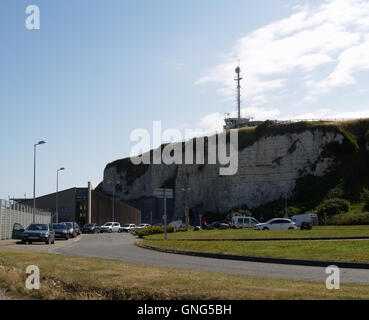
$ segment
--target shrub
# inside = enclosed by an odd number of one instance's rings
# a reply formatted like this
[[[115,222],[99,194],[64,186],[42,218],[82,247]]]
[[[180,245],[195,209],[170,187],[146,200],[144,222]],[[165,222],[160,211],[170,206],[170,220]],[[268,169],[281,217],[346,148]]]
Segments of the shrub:
[[[165,226],[153,226],[149,228],[144,228],[135,230],[133,233],[133,234],[139,236],[137,237],[142,237],[157,234],[161,234],[165,232],[164,227]],[[175,232],[175,230],[173,226],[169,225],[167,227],[167,233],[171,233]]]
[[[327,213],[329,216],[347,212],[350,210],[350,204],[348,200],[337,198],[331,198],[333,199],[328,199],[321,203],[316,209],[317,213],[320,214]]]
[[[369,223],[369,213],[343,213],[345,214],[340,214],[333,216],[329,217],[327,220],[327,224],[332,225],[368,225]]]
[[[293,217],[292,216],[301,214],[301,210],[300,209],[296,207],[290,206],[291,207],[287,207],[287,213],[289,217]],[[285,212],[285,209],[281,209],[279,212],[280,216],[284,216]]]
[[[276,126],[276,122],[271,120],[267,120],[265,121],[256,127],[255,132],[257,136],[261,136],[265,134],[270,127]]]

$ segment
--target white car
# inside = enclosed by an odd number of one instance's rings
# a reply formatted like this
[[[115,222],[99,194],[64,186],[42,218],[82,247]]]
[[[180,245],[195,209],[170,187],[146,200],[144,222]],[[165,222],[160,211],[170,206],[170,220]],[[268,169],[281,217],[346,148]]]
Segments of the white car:
[[[110,233],[114,232],[118,232],[120,228],[120,223],[114,222],[108,222],[101,226],[100,229],[100,233],[106,232]]]
[[[136,229],[136,225],[134,224],[126,224],[122,226],[121,226],[119,230],[119,232],[126,232],[128,233],[135,230]]]
[[[260,223],[256,225],[255,226],[255,230],[293,230],[297,229],[297,228],[296,224],[289,219],[279,218],[274,218],[276,219],[272,219],[265,223]]]
[[[254,218],[246,216],[235,216],[233,217],[232,218],[232,225],[237,228],[254,228],[255,226],[261,222],[258,221]]]
[[[136,229],[149,228],[152,226],[149,224],[140,224],[138,225],[137,225]]]
[[[306,214],[304,215],[297,215],[292,217],[291,220],[296,223],[296,226],[299,227],[305,222],[305,223],[309,223],[313,226],[317,226],[318,224],[318,218],[317,214]]]

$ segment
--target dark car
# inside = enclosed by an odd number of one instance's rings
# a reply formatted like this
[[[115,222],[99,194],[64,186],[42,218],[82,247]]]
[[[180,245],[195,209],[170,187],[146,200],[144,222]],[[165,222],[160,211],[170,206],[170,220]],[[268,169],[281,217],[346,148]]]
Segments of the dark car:
[[[19,240],[23,239],[21,237],[23,233],[25,230],[23,226],[18,223],[15,223],[13,226],[12,235],[12,239]]]
[[[98,233],[99,231],[99,229],[96,223],[92,223],[90,224],[85,224],[83,228],[82,229],[82,233]]]
[[[54,222],[53,227],[55,234],[55,238],[61,238],[67,240],[69,239],[68,227],[67,226],[65,223],[55,223]]]
[[[51,224],[37,223],[32,223],[21,235],[21,241],[23,244],[27,242],[30,244],[33,242],[44,242],[47,244],[54,244],[55,240],[55,233]]]
[[[230,224],[227,222],[214,222],[209,224],[203,225],[203,229],[207,230],[220,229],[228,229],[230,228]]]
[[[214,223],[205,224],[203,225],[203,229],[208,230],[212,230],[216,228],[217,228],[217,227],[219,224],[219,222],[212,222]]]
[[[309,222],[302,222],[300,228],[302,230],[312,230],[312,224]]]

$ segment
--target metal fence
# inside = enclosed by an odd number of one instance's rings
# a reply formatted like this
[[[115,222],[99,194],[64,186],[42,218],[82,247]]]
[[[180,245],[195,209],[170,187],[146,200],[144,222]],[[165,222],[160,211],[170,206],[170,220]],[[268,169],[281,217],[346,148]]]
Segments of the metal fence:
[[[13,226],[15,223],[19,223],[25,228],[33,222],[33,217],[32,208],[21,204],[18,204],[3,200],[0,199],[0,240],[11,239]],[[40,223],[52,223],[52,214],[46,211],[36,210],[35,218],[35,222]]]

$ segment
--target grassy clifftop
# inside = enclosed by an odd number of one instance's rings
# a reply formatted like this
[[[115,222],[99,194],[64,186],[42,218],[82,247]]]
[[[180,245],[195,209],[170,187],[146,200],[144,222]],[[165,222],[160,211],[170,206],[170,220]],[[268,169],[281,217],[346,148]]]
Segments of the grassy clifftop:
[[[245,128],[239,129],[239,150],[242,150],[247,147],[252,145],[261,139],[267,137],[297,133],[301,133],[307,131],[315,132],[317,130],[322,130],[326,132],[334,132],[342,134],[353,149],[358,150],[365,145],[365,141],[369,141],[369,119],[363,119],[359,120],[344,121],[330,122],[325,121],[309,122],[298,122],[285,124],[281,124],[271,121],[267,121],[255,128]],[[106,169],[114,167],[116,168],[117,172],[126,171],[137,171],[137,167],[132,164],[129,157],[127,157],[107,164]],[[167,144],[164,144],[160,147],[163,149]],[[147,170],[147,166],[143,166],[144,170],[143,171]],[[205,137],[205,145],[206,147],[207,137]],[[150,153],[152,156],[152,149]]]

